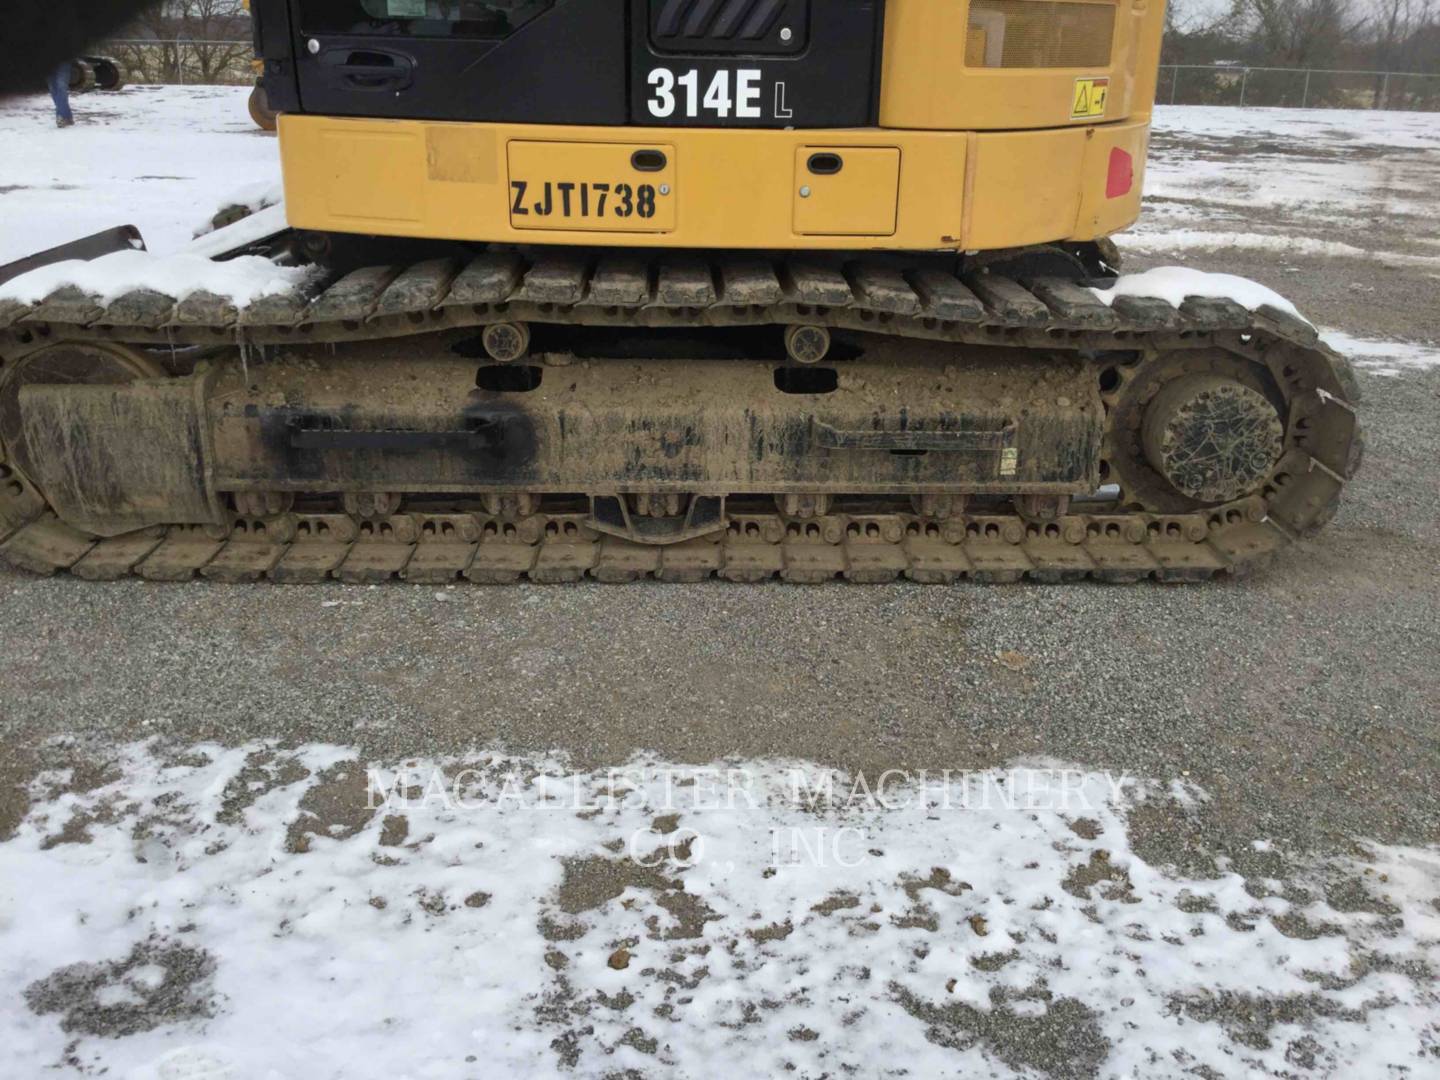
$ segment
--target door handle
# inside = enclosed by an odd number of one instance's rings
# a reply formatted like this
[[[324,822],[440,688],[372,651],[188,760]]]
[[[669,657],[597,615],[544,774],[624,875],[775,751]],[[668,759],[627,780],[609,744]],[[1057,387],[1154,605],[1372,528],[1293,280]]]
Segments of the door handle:
[[[383,51],[346,49],[331,49],[321,54],[320,61],[328,70],[332,81],[347,89],[362,90],[401,90],[411,85],[415,65],[411,56]]]

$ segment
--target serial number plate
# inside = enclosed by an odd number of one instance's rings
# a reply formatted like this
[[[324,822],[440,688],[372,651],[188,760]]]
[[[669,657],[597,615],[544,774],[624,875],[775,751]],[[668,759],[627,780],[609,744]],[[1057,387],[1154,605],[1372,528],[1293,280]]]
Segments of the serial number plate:
[[[511,226],[517,229],[536,229],[626,232],[667,232],[675,227],[676,203],[674,150],[672,146],[584,143],[549,143],[529,141],[509,144],[509,205]],[[635,167],[637,152],[656,152],[663,155],[664,167],[651,171]],[[641,158],[653,161],[654,153],[642,153]]]
[[[532,215],[539,218],[558,216],[564,219],[603,219],[610,217],[624,220],[634,217],[647,221],[656,217],[660,192],[654,184],[622,182],[553,181],[535,182],[515,179],[512,183],[512,216],[517,219]]]

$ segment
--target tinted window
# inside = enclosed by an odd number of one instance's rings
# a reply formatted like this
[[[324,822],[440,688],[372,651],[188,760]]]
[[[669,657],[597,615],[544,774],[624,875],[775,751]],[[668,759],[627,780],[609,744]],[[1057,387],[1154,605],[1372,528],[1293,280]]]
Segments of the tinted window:
[[[504,38],[553,6],[553,0],[356,0],[302,0],[302,29],[306,34],[317,33],[427,37]]]

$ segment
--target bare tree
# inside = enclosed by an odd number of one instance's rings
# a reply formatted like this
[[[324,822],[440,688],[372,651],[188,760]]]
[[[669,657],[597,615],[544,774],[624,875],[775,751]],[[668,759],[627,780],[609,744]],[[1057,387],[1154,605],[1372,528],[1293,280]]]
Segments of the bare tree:
[[[174,0],[182,10],[181,24],[193,42],[193,57],[203,82],[213,82],[219,73],[233,66],[237,61],[248,58],[254,47],[248,40],[250,27],[249,16],[239,0]]]
[[[1374,0],[1374,14],[1371,21],[1373,49],[1370,62],[1376,72],[1434,72],[1440,63],[1440,4],[1435,0]],[[1377,108],[1390,107],[1390,98],[1398,93],[1403,99],[1405,92],[1402,81],[1382,79],[1377,80],[1375,95]]]
[[[1352,9],[1352,0],[1233,0],[1232,21],[1256,47],[1262,63],[1287,67],[1331,67],[1338,61],[1346,44],[1354,40],[1357,32],[1367,21],[1364,16],[1357,16]]]
[[[1231,33],[1232,17],[1223,10],[1218,11],[1203,4],[1192,5],[1191,0],[1170,0],[1165,9],[1165,30],[1162,42],[1162,64],[1208,64],[1217,59],[1235,56],[1238,47]]]
[[[146,41],[144,46],[132,46],[122,50],[127,66],[143,81],[209,83],[230,80],[225,77],[243,69],[251,54],[250,20],[241,0],[158,0],[143,11],[125,35]]]

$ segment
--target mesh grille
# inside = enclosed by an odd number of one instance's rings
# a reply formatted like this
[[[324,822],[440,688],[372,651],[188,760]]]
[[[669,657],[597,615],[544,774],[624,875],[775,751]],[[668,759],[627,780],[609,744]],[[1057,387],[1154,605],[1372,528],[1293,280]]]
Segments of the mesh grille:
[[[1116,8],[1110,3],[1048,2],[1044,0],[972,0],[966,49],[966,66],[996,68],[1098,68],[1110,65]]]

